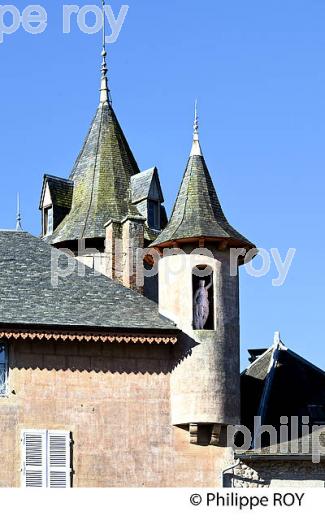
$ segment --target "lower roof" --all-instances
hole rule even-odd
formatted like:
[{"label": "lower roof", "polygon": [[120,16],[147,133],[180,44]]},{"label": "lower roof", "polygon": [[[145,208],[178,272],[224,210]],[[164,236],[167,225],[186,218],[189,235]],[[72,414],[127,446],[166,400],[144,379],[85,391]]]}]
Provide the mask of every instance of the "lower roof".
[{"label": "lower roof", "polygon": [[[0,328],[11,326],[34,326],[59,327],[64,329],[77,327],[115,330],[177,332],[175,324],[158,313],[158,305],[138,293],[126,288],[110,279],[93,271],[67,255],[26,232],[0,231]],[[67,266],[69,260],[70,274],[65,276],[59,276]]]},{"label": "lower roof", "polygon": [[235,454],[238,459],[245,460],[309,460],[318,456],[324,459],[325,455],[324,450],[325,430],[325,426],[319,426],[319,431],[301,436],[295,439],[291,439],[286,442],[271,445],[259,448],[255,448],[245,451],[238,450]]}]

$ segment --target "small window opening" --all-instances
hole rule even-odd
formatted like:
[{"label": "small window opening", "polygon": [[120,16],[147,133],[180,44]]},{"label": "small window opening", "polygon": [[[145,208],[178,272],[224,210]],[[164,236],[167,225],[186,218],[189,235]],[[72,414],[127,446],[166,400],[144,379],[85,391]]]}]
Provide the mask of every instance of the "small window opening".
[{"label": "small window opening", "polygon": [[214,304],[213,273],[211,267],[205,266],[196,266],[193,270],[192,276],[193,298],[193,330],[215,330]]},{"label": "small window opening", "polygon": [[8,350],[7,346],[3,345],[0,344],[0,397],[2,394],[2,396],[7,394],[8,372]]},{"label": "small window opening", "polygon": [[314,404],[312,405],[308,405],[308,410],[310,418],[310,423],[314,425],[321,424],[325,424],[325,407],[324,405],[316,404],[318,405]]},{"label": "small window opening", "polygon": [[53,208],[51,205],[50,207],[44,208],[44,235],[51,235],[53,232]]},{"label": "small window opening", "polygon": [[150,200],[148,202],[148,223],[149,227],[153,229],[160,230],[160,205],[158,201]]}]

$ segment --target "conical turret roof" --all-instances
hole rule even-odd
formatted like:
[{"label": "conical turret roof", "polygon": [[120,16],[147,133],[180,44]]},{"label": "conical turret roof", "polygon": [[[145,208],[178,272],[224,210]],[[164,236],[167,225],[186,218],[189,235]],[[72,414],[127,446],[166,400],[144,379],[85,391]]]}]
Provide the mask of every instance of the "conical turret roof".
[{"label": "conical turret roof", "polygon": [[139,214],[135,207],[131,204],[130,195],[130,177],[140,171],[114,112],[110,102],[106,102],[99,105],[82,149],[73,168],[70,178],[73,182],[74,186],[71,210],[49,239],[52,244],[86,238],[99,238],[105,236],[105,225],[110,219],[121,220],[127,216],[134,216]]},{"label": "conical turret roof", "polygon": [[100,103],[93,120],[81,151],[76,161],[69,178],[73,183],[73,193],[71,210],[55,230],[51,236],[44,238],[53,244],[84,239],[105,238],[105,224],[110,220],[121,221],[127,217],[141,216],[137,209],[131,202],[131,191],[130,180],[132,175],[139,173],[139,169],[113,109],[108,85],[105,40],[105,23],[103,29],[103,40],[101,74]]},{"label": "conical turret roof", "polygon": [[222,209],[199,143],[197,114],[196,114],[194,129],[194,135],[191,153],[186,168],[178,195],[168,225],[151,245],[154,246],[161,246],[184,240],[205,238],[225,240],[248,248],[255,247],[248,240],[231,226],[227,220]]}]

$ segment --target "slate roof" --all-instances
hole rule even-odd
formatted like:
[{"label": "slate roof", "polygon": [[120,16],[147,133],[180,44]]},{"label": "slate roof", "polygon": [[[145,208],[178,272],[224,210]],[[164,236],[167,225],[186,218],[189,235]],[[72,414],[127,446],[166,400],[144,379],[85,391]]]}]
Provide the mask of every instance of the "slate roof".
[{"label": "slate roof", "polygon": [[40,210],[43,197],[46,184],[48,184],[53,204],[55,207],[70,209],[72,204],[73,188],[74,184],[71,180],[67,179],[60,178],[52,175],[45,174],[43,180],[43,186],[40,206]]},{"label": "slate roof", "polygon": [[85,276],[78,276],[78,268],[81,264],[70,257],[74,270],[68,277],[59,279],[58,288],[53,287],[50,274],[54,272],[51,266],[51,258],[55,266],[59,257],[59,266],[66,267],[68,257],[61,252],[28,233],[7,231],[0,231],[0,327],[5,324],[28,325],[41,325],[65,327],[92,327],[116,330],[140,330],[177,331],[175,325],[169,320],[159,314],[157,305],[141,295],[101,275],[95,274],[89,268],[85,268]]},{"label": "slate roof", "polygon": [[[164,200],[157,169],[158,168],[154,167],[149,169],[132,176],[131,179],[131,199],[133,204],[136,204],[146,200],[149,196],[152,183],[154,176],[156,179],[159,194],[161,204]],[[144,229],[144,235],[145,239],[149,242],[156,240],[159,234],[159,231],[150,228],[146,222]],[[160,209],[161,213],[161,225],[163,229],[166,225],[168,220],[165,207],[162,204]]]},{"label": "slate roof", "polygon": [[[264,380],[267,375],[271,360],[274,349],[273,347],[268,349],[253,362],[246,369],[243,374],[245,376],[260,380]],[[252,352],[251,350],[248,352]]]},{"label": "slate roof", "polygon": [[[280,339],[276,339],[274,344],[257,358],[241,375],[241,423],[248,427],[252,434],[254,430],[254,417],[261,416],[261,424],[273,426],[278,433],[278,441],[281,422],[280,417],[289,417],[289,439],[291,418],[295,417],[299,418],[297,433],[293,432],[293,436],[286,454],[280,443],[270,443],[270,437],[267,435],[262,438],[262,448],[249,450],[244,452],[238,451],[237,456],[244,459],[264,457],[296,457],[310,456],[312,452],[312,445],[304,446],[309,443],[305,433],[302,429],[301,417],[310,417],[310,426],[319,426],[325,431],[325,372],[290,349],[286,347]],[[254,352],[250,350],[250,355]]]},{"label": "slate roof", "polygon": [[[299,460],[300,459],[305,459],[307,460],[311,458],[313,454],[317,456],[317,449],[316,447],[317,439],[313,438],[312,434],[306,434],[304,436],[289,440],[288,442],[284,442],[262,447],[259,449],[252,449],[248,451],[241,451],[239,450],[235,452],[235,457],[244,460],[261,460],[265,459],[270,460],[282,460],[287,458]],[[315,432],[315,435],[319,436],[321,447],[321,453],[318,452],[323,460],[325,456],[323,452],[325,445],[325,428],[321,426],[319,432]]]},{"label": "slate roof", "polygon": [[157,168],[155,167],[139,173],[131,177],[131,183],[132,203],[136,203],[148,198],[152,182],[154,176],[156,176],[159,189],[160,193],[160,199],[162,203],[164,201],[157,172]]},{"label": "slate roof", "polygon": [[251,247],[255,247],[248,240],[234,229],[228,222],[224,214],[220,203],[204,158],[202,155],[191,155],[189,159],[181,185],[173,210],[169,223],[156,240],[151,244],[154,246],[165,244],[175,241],[184,239],[205,237],[219,239],[234,239]]},{"label": "slate roof", "polygon": [[74,183],[71,211],[48,239],[52,244],[86,238],[105,238],[105,225],[110,219],[122,220],[127,216],[139,216],[137,209],[130,202],[130,179],[132,175],[139,173],[139,169],[110,103],[106,103],[99,106],[96,113],[81,151],[76,161],[69,179]]}]

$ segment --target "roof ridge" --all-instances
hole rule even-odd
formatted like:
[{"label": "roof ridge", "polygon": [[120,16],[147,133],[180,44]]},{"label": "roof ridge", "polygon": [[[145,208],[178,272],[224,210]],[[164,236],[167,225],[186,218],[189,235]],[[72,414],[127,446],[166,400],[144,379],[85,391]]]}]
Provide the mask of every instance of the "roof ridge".
[{"label": "roof ridge", "polygon": [[55,180],[59,180],[64,182],[73,184],[73,181],[71,179],[57,176],[50,174],[46,174],[45,172],[44,177],[45,178],[53,179]]}]

